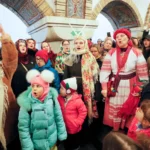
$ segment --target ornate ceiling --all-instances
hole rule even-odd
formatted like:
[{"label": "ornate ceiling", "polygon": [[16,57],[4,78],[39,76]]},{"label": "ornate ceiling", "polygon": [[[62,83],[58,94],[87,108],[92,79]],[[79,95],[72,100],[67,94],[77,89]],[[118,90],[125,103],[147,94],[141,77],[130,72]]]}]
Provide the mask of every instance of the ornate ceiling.
[{"label": "ornate ceiling", "polygon": [[45,16],[45,15],[49,15],[53,13],[51,9],[45,0],[0,0],[0,3],[5,6],[11,10],[16,14],[29,26],[31,25]]},{"label": "ornate ceiling", "polygon": [[118,1],[114,1],[109,3],[108,2],[108,6],[107,4],[103,9],[102,12],[106,13],[113,21],[118,28],[121,27],[129,27],[127,28],[138,27],[139,25],[139,23],[137,21],[137,17],[130,7],[130,6],[123,2]]}]

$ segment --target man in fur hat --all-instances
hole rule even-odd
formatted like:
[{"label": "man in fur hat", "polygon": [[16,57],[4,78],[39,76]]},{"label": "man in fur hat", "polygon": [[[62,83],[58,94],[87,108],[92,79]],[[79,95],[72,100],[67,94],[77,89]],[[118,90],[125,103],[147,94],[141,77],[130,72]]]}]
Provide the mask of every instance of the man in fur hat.
[{"label": "man in fur hat", "polygon": [[14,73],[17,67],[18,58],[18,54],[14,44],[11,39],[9,35],[4,32],[2,25],[0,25],[0,34],[2,35],[1,37],[2,49],[1,53],[2,57],[2,61],[0,61],[0,141],[1,145],[0,149],[7,149],[7,145],[11,143],[15,138],[17,131],[17,119],[18,109],[15,97],[12,90],[11,86],[11,81]]}]

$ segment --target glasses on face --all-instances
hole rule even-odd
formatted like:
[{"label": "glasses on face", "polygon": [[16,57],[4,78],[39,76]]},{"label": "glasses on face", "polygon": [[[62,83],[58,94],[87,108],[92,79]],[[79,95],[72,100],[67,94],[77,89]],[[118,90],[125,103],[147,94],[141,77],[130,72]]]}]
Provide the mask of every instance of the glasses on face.
[{"label": "glasses on face", "polygon": [[21,39],[17,41],[19,41],[19,43],[26,43],[26,41],[22,39]]},{"label": "glasses on face", "polygon": [[44,60],[41,58],[36,58],[36,62],[40,62]]},{"label": "glasses on face", "polygon": [[69,44],[63,44],[63,46],[69,46]]}]

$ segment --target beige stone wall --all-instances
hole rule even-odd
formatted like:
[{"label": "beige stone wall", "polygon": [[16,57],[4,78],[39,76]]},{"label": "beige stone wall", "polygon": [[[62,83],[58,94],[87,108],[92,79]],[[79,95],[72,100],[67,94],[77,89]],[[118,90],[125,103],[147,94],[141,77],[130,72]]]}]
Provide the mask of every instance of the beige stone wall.
[{"label": "beige stone wall", "polygon": [[91,19],[92,5],[92,0],[86,0],[85,9],[85,19]]},{"label": "beige stone wall", "polygon": [[47,2],[44,0],[33,0],[33,2],[39,10],[40,11],[42,12],[43,16],[53,16],[54,14],[54,12]]},{"label": "beige stone wall", "polygon": [[66,15],[66,2],[67,4],[66,0],[55,0],[55,15],[58,16],[65,17]]}]

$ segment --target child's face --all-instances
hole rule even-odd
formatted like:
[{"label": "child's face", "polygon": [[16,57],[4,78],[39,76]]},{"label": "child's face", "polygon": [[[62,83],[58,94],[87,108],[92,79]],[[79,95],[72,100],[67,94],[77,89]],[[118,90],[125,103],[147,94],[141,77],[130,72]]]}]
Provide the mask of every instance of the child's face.
[{"label": "child's face", "polygon": [[66,90],[61,84],[60,93],[60,94],[63,98],[64,97],[67,95]]},{"label": "child's face", "polygon": [[144,114],[141,108],[138,108],[136,111],[136,112],[135,116],[142,125],[143,128],[147,128],[150,127],[150,122],[146,119],[144,118]]},{"label": "child's face", "polygon": [[141,108],[137,108],[135,116],[139,122],[143,122],[142,121],[144,117],[144,114]]},{"label": "child's face", "polygon": [[150,126],[150,122],[146,119],[144,117],[141,123],[143,128],[149,128]]},{"label": "child's face", "polygon": [[45,63],[43,59],[38,56],[36,58],[36,62],[39,67],[41,67],[45,65]]},{"label": "child's face", "polygon": [[43,87],[41,85],[37,84],[32,84],[32,94],[35,98],[39,99],[42,95],[44,91]]}]

